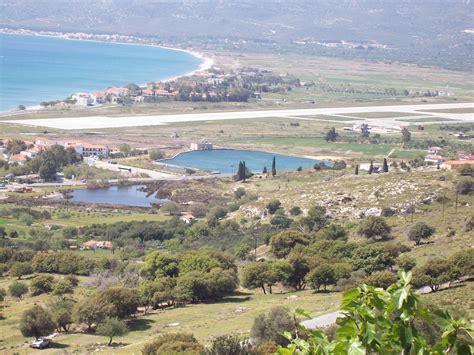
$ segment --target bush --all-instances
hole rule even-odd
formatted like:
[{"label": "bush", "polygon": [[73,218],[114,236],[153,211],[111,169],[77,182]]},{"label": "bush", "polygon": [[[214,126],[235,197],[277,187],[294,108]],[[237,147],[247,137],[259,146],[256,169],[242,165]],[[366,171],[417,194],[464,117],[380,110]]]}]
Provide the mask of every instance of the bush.
[{"label": "bush", "polygon": [[274,214],[281,206],[281,202],[278,200],[273,200],[268,203],[267,202],[266,208],[270,214]]},{"label": "bush", "polygon": [[161,150],[157,149],[151,149],[148,153],[150,159],[153,160],[159,160],[164,158],[165,157],[165,153]]},{"label": "bush", "polygon": [[468,195],[474,192],[474,179],[470,178],[464,178],[460,180],[459,180],[456,186],[456,191],[461,195]]},{"label": "bush", "polygon": [[30,286],[31,295],[36,296],[41,294],[48,293],[52,291],[54,286],[54,277],[50,275],[41,275],[37,276],[31,281]]},{"label": "bush", "polygon": [[251,337],[255,340],[258,345],[264,342],[271,341],[279,345],[284,345],[288,344],[288,340],[282,336],[282,332],[287,332],[294,333],[295,327],[292,317],[288,313],[283,307],[275,307],[267,315],[263,314],[258,315],[255,319],[251,331]]},{"label": "bush", "polygon": [[33,269],[30,262],[15,262],[10,268],[10,275],[19,279],[21,279],[22,276],[29,275],[33,273]]},{"label": "bush", "polygon": [[22,282],[16,281],[9,285],[8,290],[9,294],[13,297],[16,297],[20,299],[22,298],[22,296],[28,292],[28,285]]},{"label": "bush", "polygon": [[213,340],[211,346],[202,354],[207,355],[245,355],[249,354],[251,350],[251,346],[247,344],[247,342],[241,340],[239,336],[235,335],[226,335],[217,337]]},{"label": "bush", "polygon": [[292,207],[289,211],[290,215],[295,216],[297,216],[301,214],[302,212],[301,208],[297,206]]},{"label": "bush", "polygon": [[347,233],[344,227],[340,225],[332,223],[323,229],[322,234],[325,239],[332,240],[341,240],[346,241],[348,240]]},{"label": "bush", "polygon": [[394,273],[387,271],[379,271],[373,273],[364,280],[364,283],[371,286],[376,287],[387,289],[389,286],[397,281],[397,277]]},{"label": "bush", "polygon": [[382,217],[373,216],[369,216],[364,219],[360,224],[358,231],[358,234],[367,238],[367,239],[382,240],[386,240],[390,239],[391,228]]},{"label": "bush", "polygon": [[179,204],[173,201],[168,201],[161,207],[161,211],[170,215],[179,215],[181,212],[181,208]]},{"label": "bush", "polygon": [[414,258],[407,255],[403,255],[399,256],[396,262],[399,269],[407,272],[413,269],[416,265],[416,261]]},{"label": "bush", "polygon": [[425,223],[423,222],[419,222],[412,226],[408,233],[408,237],[410,241],[411,240],[415,242],[415,245],[420,245],[422,240],[425,240],[430,238],[435,232],[435,228],[431,227]]},{"label": "bush", "polygon": [[274,214],[276,215],[270,220],[270,224],[273,225],[278,228],[285,229],[287,228],[291,225],[292,221],[293,220],[283,215],[278,215]]},{"label": "bush", "polygon": [[246,192],[244,188],[242,187],[240,187],[235,190],[234,191],[234,196],[236,199],[240,199],[246,195]]},{"label": "bush", "polygon": [[145,345],[142,349],[142,355],[155,355],[167,353],[170,354],[180,354],[201,355],[204,349],[202,345],[198,342],[192,334],[179,333],[164,334],[160,336],[152,342]]}]

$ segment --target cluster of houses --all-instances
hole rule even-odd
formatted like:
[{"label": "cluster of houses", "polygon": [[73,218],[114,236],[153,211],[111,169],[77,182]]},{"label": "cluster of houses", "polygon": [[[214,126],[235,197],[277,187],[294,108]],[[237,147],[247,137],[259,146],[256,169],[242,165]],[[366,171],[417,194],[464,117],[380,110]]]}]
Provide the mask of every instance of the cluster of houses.
[{"label": "cluster of houses", "polygon": [[424,162],[437,165],[444,169],[450,170],[455,169],[461,166],[470,165],[474,166],[474,154],[465,154],[463,153],[459,154],[459,158],[454,160],[452,159],[448,159],[443,156],[443,148],[434,146],[428,149],[428,153],[425,157]]},{"label": "cluster of houses", "polygon": [[110,149],[107,145],[94,144],[78,141],[66,141],[52,140],[38,139],[33,142],[24,141],[28,148],[16,154],[9,154],[8,147],[8,141],[4,142],[4,146],[0,147],[0,156],[11,164],[25,165],[27,161],[36,157],[40,152],[49,148],[55,145],[59,145],[65,148],[72,148],[79,154],[85,157],[93,156],[102,157],[109,157]]},{"label": "cluster of houses", "polygon": [[150,101],[160,98],[174,98],[179,92],[176,90],[157,88],[153,86],[133,88],[117,86],[113,86],[103,91],[97,91],[90,93],[80,92],[82,93],[76,93],[71,96],[71,100],[75,102],[76,105],[86,107],[100,105],[108,103],[113,104],[118,104],[123,103],[126,98],[136,103]]}]

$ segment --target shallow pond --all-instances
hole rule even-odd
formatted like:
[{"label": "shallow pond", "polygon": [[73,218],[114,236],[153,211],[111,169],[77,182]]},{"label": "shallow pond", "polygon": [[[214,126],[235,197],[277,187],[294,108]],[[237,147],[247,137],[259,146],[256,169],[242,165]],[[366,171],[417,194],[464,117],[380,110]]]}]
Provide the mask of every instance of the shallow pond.
[{"label": "shallow pond", "polygon": [[107,188],[87,189],[73,190],[71,201],[76,202],[103,204],[123,205],[137,207],[151,207],[151,203],[158,204],[162,204],[168,201],[156,198],[154,193],[147,198],[147,193],[138,189],[144,187],[141,185],[131,185],[129,186],[112,186]]}]

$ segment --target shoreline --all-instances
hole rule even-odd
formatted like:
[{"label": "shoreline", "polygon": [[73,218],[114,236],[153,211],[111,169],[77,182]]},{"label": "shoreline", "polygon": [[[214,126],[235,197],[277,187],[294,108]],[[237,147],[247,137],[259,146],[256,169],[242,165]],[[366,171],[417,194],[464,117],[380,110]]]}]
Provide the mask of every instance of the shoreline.
[{"label": "shoreline", "polygon": [[[137,37],[114,34],[115,35],[101,35],[78,32],[65,32],[43,31],[36,31],[24,29],[16,29],[0,28],[0,34],[26,36],[33,36],[57,38],[74,41],[84,41],[115,44],[144,46],[160,48],[174,51],[183,52],[191,55],[196,58],[200,59],[201,63],[198,68],[189,72],[156,81],[155,82],[167,83],[183,77],[191,76],[198,72],[210,69],[214,65],[214,60],[212,57],[206,56],[202,53],[191,49],[178,48],[165,45],[161,45],[153,43],[144,43],[140,42],[141,38]],[[27,106],[24,111],[39,111],[44,108],[38,104],[31,106]],[[10,110],[0,111],[0,114],[10,114],[22,112],[22,110],[14,109]],[[112,40],[109,38],[118,38],[124,40],[122,41]],[[137,85],[141,86],[146,86],[146,83]],[[128,39],[131,42],[124,41]],[[80,36],[86,36],[85,38]]]}]

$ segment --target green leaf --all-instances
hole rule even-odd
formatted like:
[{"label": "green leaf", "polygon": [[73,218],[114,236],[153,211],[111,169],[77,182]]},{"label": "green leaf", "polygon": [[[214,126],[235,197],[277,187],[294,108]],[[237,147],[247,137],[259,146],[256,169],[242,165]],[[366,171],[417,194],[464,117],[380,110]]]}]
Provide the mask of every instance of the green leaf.
[{"label": "green leaf", "polygon": [[346,292],[343,297],[341,309],[345,309],[355,300],[360,296],[361,292],[359,288],[355,288]]},{"label": "green leaf", "polygon": [[366,354],[366,350],[364,346],[357,340],[354,340],[350,345],[348,349],[348,354],[351,355],[364,355]]}]

